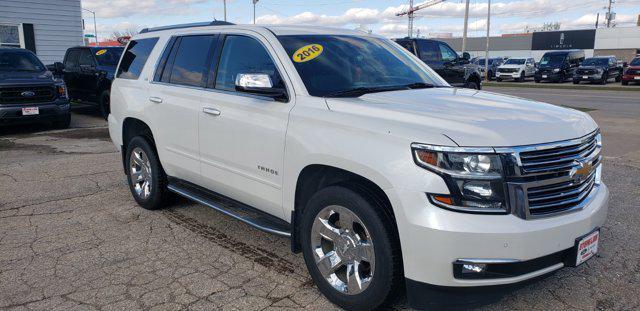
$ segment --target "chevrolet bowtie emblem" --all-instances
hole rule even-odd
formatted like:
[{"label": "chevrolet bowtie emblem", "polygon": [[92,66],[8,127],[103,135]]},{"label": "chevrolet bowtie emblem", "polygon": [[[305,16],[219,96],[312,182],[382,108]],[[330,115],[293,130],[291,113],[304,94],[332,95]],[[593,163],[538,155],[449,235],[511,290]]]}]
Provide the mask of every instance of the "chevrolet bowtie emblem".
[{"label": "chevrolet bowtie emblem", "polygon": [[585,162],[579,161],[575,161],[577,162],[577,166],[572,169],[570,173],[570,175],[574,180],[579,182],[583,180],[589,176],[591,172],[593,167],[590,161]]}]

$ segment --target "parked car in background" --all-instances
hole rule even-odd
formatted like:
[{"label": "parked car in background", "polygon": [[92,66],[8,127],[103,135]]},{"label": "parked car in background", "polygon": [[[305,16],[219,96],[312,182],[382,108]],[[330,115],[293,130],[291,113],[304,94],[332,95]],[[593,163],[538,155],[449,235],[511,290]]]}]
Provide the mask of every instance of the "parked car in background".
[{"label": "parked car in background", "polygon": [[[501,58],[489,58],[488,67],[489,67],[488,76],[489,80],[495,78],[497,69],[499,66],[503,64],[504,60]],[[486,77],[485,76],[484,72],[486,67],[485,64],[485,59],[483,58],[479,58],[472,62],[476,65],[477,65],[482,78]]]},{"label": "parked car in background", "polygon": [[622,78],[622,84],[624,85],[628,85],[628,84],[633,82],[638,83],[640,84],[640,57],[636,57],[629,63],[629,67],[626,68]]},{"label": "parked car in background", "polygon": [[110,111],[110,89],[117,65],[124,47],[74,47],[67,50],[65,55],[63,64],[57,63],[57,68],[63,68],[62,72],[55,72],[61,74],[67,86],[69,95],[71,101],[84,103],[95,105],[99,108],[101,115],[106,119]]},{"label": "parked car in background", "polygon": [[529,100],[479,91],[453,88],[422,61],[384,37],[346,29],[300,26],[251,26],[216,22],[144,30],[129,41],[112,86],[112,111],[108,118],[110,137],[122,156],[122,163],[132,197],[144,209],[159,209],[169,203],[171,194],[184,196],[267,232],[289,237],[292,251],[302,253],[312,281],[330,301],[347,310],[374,310],[383,308],[407,293],[409,305],[417,309],[477,302],[489,299],[492,293],[568,266],[577,266],[597,254],[600,229],[606,220],[609,192],[602,180],[602,138],[597,124],[584,112]]},{"label": "parked car in background", "polygon": [[556,51],[546,52],[540,60],[534,79],[536,83],[543,81],[559,82],[560,83],[564,82],[568,79],[573,78],[575,72],[585,58],[584,50],[567,50],[565,51]]},{"label": "parked car in background", "polygon": [[66,88],[63,81],[55,79],[53,75],[34,53],[26,49],[14,48],[0,48],[0,125],[23,123],[33,123],[46,122],[51,123],[58,128],[67,128],[70,123],[70,108]]},{"label": "parked car in background", "polygon": [[573,83],[578,84],[583,81],[602,84],[606,84],[609,79],[613,79],[617,82],[621,81],[623,73],[623,68],[619,63],[615,56],[599,56],[585,59],[575,73],[573,77]]},{"label": "parked car in background", "polygon": [[415,38],[404,38],[402,39],[394,39],[394,41],[418,57],[435,71],[451,85],[457,87],[462,87],[481,90],[481,75],[478,66],[470,62],[470,55],[465,52],[461,58],[446,42],[436,40]]},{"label": "parked car in background", "polygon": [[496,75],[496,81],[500,82],[505,79],[512,79],[517,81],[524,82],[526,78],[535,76],[536,69],[535,62],[533,58],[510,58],[498,67]]}]

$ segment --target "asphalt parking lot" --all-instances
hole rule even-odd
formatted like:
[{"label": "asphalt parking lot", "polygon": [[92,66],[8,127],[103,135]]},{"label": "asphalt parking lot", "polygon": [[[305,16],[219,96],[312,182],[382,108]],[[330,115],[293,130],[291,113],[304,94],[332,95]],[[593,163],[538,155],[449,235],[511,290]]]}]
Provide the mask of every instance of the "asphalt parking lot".
[{"label": "asphalt parking lot", "polygon": [[[119,155],[110,141],[105,124],[90,108],[75,109],[71,130],[52,131],[41,125],[0,130],[0,309],[15,310],[270,310],[295,309],[326,310],[336,309],[316,290],[308,274],[301,255],[291,254],[288,239],[269,235],[189,201],[178,201],[173,207],[160,211],[147,211],[137,207],[126,186]],[[545,101],[586,111],[600,124],[604,135],[605,150],[604,179],[612,191],[608,221],[603,228],[599,255],[578,268],[563,270],[505,296],[501,301],[480,307],[485,310],[639,310],[640,306],[640,216],[638,209],[640,198],[640,103],[637,92],[550,90],[492,87],[485,90]],[[395,308],[406,309],[401,301]]]}]

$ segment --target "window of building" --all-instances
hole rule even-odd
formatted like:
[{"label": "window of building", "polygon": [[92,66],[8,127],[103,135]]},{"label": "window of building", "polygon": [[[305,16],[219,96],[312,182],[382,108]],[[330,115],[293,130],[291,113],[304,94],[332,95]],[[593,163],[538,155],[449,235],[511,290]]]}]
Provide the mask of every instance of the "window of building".
[{"label": "window of building", "polygon": [[20,43],[20,39],[19,28],[17,25],[0,25],[0,47],[21,47]]}]

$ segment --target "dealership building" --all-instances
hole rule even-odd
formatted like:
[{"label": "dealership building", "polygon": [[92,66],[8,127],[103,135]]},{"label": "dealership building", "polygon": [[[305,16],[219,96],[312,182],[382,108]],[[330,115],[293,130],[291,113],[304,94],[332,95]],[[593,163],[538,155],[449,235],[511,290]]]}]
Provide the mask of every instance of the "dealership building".
[{"label": "dealership building", "polygon": [[[510,34],[489,38],[490,46],[489,57],[533,57],[537,62],[548,51],[576,49],[584,50],[586,57],[605,55],[615,55],[618,59],[628,62],[640,53],[640,27],[621,27],[617,28],[607,28],[580,30],[537,32],[522,34]],[[474,57],[485,57],[486,37],[472,37],[467,39],[467,51]],[[458,51],[462,50],[462,38],[440,38],[439,40],[445,41]]]},{"label": "dealership building", "polygon": [[17,47],[25,48],[35,52],[45,64],[49,64],[62,61],[66,50],[71,46],[83,45],[83,29],[81,0],[0,0],[0,46]]}]

